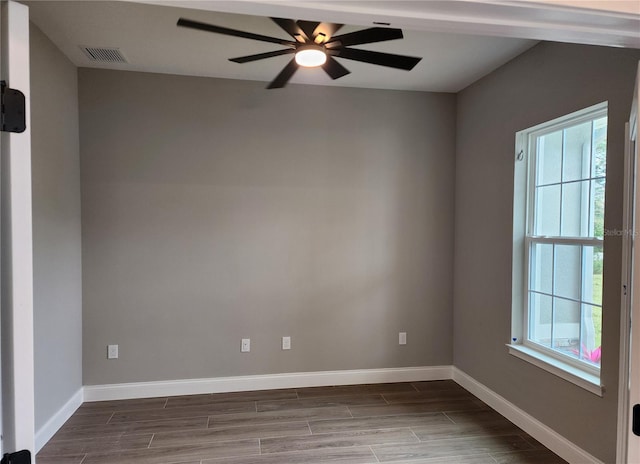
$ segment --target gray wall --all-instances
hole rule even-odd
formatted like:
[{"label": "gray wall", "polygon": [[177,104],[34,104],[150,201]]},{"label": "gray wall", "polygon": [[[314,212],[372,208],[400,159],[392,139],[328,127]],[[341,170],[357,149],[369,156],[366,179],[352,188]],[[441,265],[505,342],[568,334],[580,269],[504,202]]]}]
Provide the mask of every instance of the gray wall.
[{"label": "gray wall", "polygon": [[[82,173],[84,384],[92,384],[307,371],[452,364],[452,288],[455,95],[295,86],[267,92],[263,83],[85,69],[79,69]],[[106,360],[106,345],[111,343],[120,345],[120,360]],[[240,354],[240,338],[251,337],[252,353]],[[280,336],[292,336],[292,351],[280,351]],[[408,331],[408,345],[398,346],[398,331]]]},{"label": "gray wall", "polygon": [[35,25],[31,24],[30,40],[31,92],[33,101],[38,103],[31,108],[32,142],[34,300],[35,370],[35,387],[36,431],[82,387],[82,326],[80,184],[77,69],[49,40]]},{"label": "gray wall", "polygon": [[458,94],[455,223],[454,320],[454,364],[459,368],[605,462],[614,462],[617,406],[621,259],[621,239],[612,236],[605,239],[602,381],[606,388],[604,397],[600,398],[508,354],[505,345],[510,340],[513,176],[515,132],[602,101],[609,100],[609,123],[605,228],[620,229],[622,222],[622,192],[624,124],[628,117],[640,51],[561,44],[542,43]]}]

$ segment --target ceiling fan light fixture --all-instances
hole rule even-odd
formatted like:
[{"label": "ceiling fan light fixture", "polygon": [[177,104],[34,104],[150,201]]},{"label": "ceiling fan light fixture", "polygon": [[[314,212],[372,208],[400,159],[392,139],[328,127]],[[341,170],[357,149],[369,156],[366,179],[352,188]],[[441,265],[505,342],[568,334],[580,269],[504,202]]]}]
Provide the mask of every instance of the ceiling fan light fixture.
[{"label": "ceiling fan light fixture", "polygon": [[305,67],[315,67],[323,65],[326,61],[327,57],[323,47],[314,45],[308,45],[310,46],[299,47],[296,52],[295,56],[295,60],[298,65]]},{"label": "ceiling fan light fixture", "polygon": [[334,34],[344,25],[338,24],[280,18],[271,18],[275,23],[291,36],[294,40],[277,38],[195,21],[180,17],[177,26],[242,38],[277,44],[286,47],[278,50],[228,59],[236,63],[246,63],[284,55],[295,54],[295,58],[290,60],[273,81],[266,85],[268,89],[283,88],[300,67],[321,67],[328,76],[334,80],[351,74],[334,56],[344,59],[410,71],[420,62],[423,58],[360,49],[349,47],[404,38],[402,29],[375,27],[339,35]]}]

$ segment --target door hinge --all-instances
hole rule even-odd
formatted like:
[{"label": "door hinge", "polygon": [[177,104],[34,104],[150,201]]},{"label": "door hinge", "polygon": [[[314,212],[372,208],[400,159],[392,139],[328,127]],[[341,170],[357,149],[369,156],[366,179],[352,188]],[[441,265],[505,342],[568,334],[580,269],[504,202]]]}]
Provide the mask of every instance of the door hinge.
[{"label": "door hinge", "polygon": [[640,404],[636,404],[633,406],[632,413],[632,431],[636,436],[640,436]]},{"label": "door hinge", "polygon": [[14,453],[9,453],[5,454],[0,462],[0,464],[31,464],[31,455],[28,450],[25,450]]},{"label": "door hinge", "polygon": [[26,105],[25,96],[21,91],[7,87],[6,81],[0,81],[1,94],[0,111],[0,130],[6,132],[23,133],[26,129]]}]

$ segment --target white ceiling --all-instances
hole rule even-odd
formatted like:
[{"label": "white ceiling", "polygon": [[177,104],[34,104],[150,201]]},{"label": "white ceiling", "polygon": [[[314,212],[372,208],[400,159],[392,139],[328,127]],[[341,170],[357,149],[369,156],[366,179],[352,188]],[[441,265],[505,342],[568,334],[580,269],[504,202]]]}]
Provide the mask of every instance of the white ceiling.
[{"label": "white ceiling", "polygon": [[[488,27],[488,12],[477,9],[491,4],[476,1],[380,2],[341,2],[225,1],[104,2],[100,1],[63,1],[28,1],[32,21],[63,51],[76,66],[264,81],[270,82],[292,57],[282,56],[245,64],[229,63],[228,58],[276,50],[278,45],[176,27],[176,21],[181,17],[270,36],[290,38],[265,15],[348,23],[338,34],[370,27],[373,20],[391,21],[393,26],[403,28],[405,39],[366,45],[357,48],[422,57],[422,61],[410,72],[346,60],[340,60],[352,73],[333,82],[321,69],[300,69],[289,82],[320,85],[447,92],[457,92],[534,45],[540,25],[530,21],[528,30],[522,22],[519,32],[514,30],[514,22],[505,30],[505,19],[497,18],[493,27]],[[127,64],[106,64],[90,62],[79,46],[119,48],[128,60]],[[618,35],[626,32],[621,26],[633,29],[638,24],[638,38],[640,42],[640,24],[632,13],[618,13],[612,18],[611,14],[584,16],[590,20],[606,21],[605,28],[614,29]],[[571,17],[581,23],[577,42],[586,43],[601,40],[591,24],[591,40],[581,40],[585,35],[585,18],[575,14]],[[440,21],[427,16],[428,10],[439,6]],[[254,11],[264,16],[240,14]],[[565,23],[561,29],[566,36],[568,28]],[[505,12],[492,7],[490,13]],[[469,11],[474,13],[473,21],[468,18]],[[520,1],[519,7],[529,4]],[[472,9],[460,10],[465,5]],[[557,12],[556,17],[565,18]]]}]

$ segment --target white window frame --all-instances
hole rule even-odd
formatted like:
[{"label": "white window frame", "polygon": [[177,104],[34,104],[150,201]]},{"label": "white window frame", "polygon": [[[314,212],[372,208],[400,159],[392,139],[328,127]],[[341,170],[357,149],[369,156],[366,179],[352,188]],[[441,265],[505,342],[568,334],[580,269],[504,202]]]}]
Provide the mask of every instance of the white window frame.
[{"label": "white window frame", "polygon": [[536,148],[535,143],[538,137],[605,116],[609,113],[607,101],[518,132],[516,136],[516,156],[514,173],[513,252],[512,338],[508,345],[509,353],[588,390],[602,397],[603,388],[600,381],[600,367],[566,355],[537,343],[529,339],[529,292],[530,250],[533,243],[545,243],[570,245],[603,246],[604,239],[585,237],[547,237],[534,235],[532,218],[535,205]]}]

